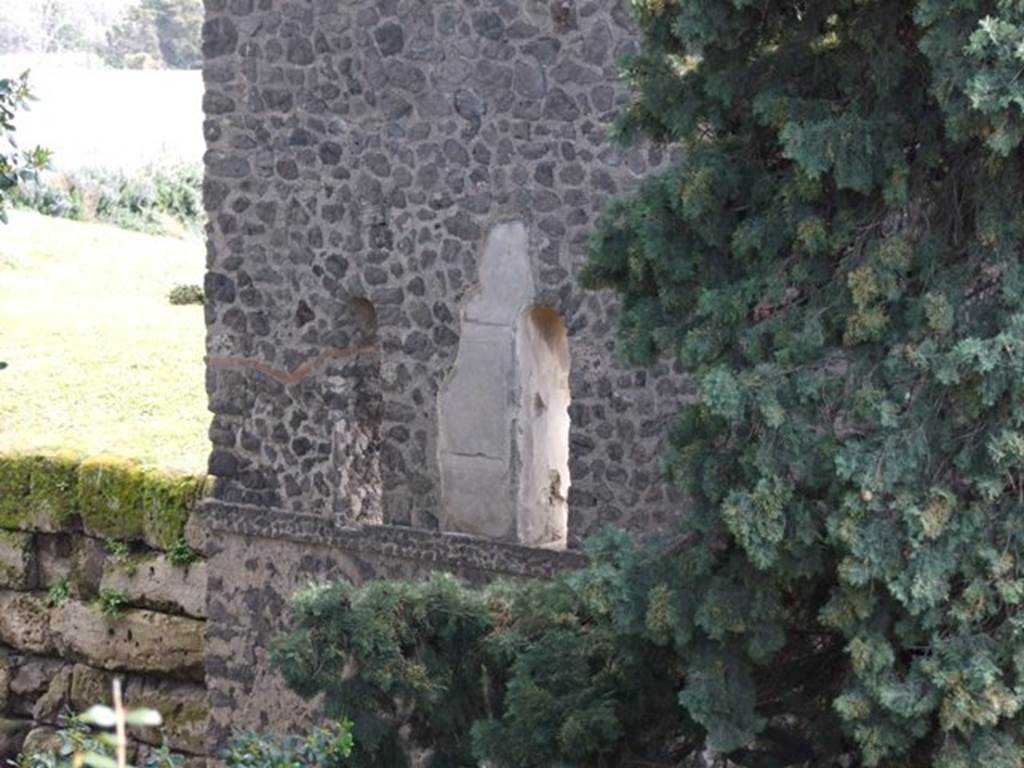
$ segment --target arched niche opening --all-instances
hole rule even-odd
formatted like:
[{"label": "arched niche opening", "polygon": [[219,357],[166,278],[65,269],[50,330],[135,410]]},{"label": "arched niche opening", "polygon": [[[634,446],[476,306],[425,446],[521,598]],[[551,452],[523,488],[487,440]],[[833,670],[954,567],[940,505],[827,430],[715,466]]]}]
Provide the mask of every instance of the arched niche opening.
[{"label": "arched niche opening", "polygon": [[519,475],[518,538],[521,543],[537,546],[565,547],[568,528],[569,450],[570,424],[569,408],[571,399],[569,379],[570,357],[567,329],[559,313],[548,306],[536,305],[522,314],[517,331],[517,352],[519,377],[518,452],[522,463]]},{"label": "arched niche opening", "polygon": [[377,345],[377,315],[376,310],[372,302],[364,297],[357,296],[349,299],[349,306],[353,322],[357,345],[361,342],[365,345]]},{"label": "arched niche opening", "polygon": [[357,296],[349,298],[344,326],[349,330],[351,356],[343,366],[344,373],[339,393],[344,404],[343,415],[334,428],[334,452],[339,484],[339,515],[345,523],[381,524],[383,520],[381,458],[383,409],[383,396],[381,376],[381,361],[376,309],[368,298]]},{"label": "arched niche opening", "polygon": [[496,224],[489,234],[479,266],[479,285],[462,312],[459,347],[454,365],[439,394],[439,455],[442,502],[440,516],[441,529],[534,546],[563,547],[567,540],[567,499],[569,483],[569,348],[565,326],[555,309],[535,305],[536,292],[525,224],[513,221]]}]

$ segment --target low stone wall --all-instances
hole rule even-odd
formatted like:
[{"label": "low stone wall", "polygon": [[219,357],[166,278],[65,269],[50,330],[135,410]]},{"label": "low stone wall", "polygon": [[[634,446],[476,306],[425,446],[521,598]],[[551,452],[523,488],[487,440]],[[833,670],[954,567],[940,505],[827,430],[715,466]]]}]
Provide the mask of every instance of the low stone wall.
[{"label": "low stone wall", "polygon": [[204,523],[209,532],[209,618],[205,648],[210,709],[208,752],[215,755],[238,730],[255,730],[274,733],[303,732],[320,717],[319,698],[308,703],[286,688],[279,674],[272,669],[267,653],[273,640],[286,628],[289,602],[296,592],[312,584],[344,580],[358,585],[374,579],[423,577],[437,570],[449,572],[470,584],[483,584],[496,578],[546,577],[582,566],[586,561],[582,553],[534,548],[461,535],[388,526],[338,526],[322,518],[206,500],[203,505]]},{"label": "low stone wall", "polygon": [[121,676],[128,706],[156,708],[166,719],[161,732],[139,730],[133,734],[135,749],[143,753],[164,736],[173,750],[196,758],[204,754],[208,712],[204,672],[204,641],[206,609],[206,541],[193,510],[206,491],[205,478],[166,475],[117,458],[84,458],[59,452],[50,456],[0,456],[0,761],[48,742],[68,712],[82,712],[94,703],[109,703],[112,677]]}]

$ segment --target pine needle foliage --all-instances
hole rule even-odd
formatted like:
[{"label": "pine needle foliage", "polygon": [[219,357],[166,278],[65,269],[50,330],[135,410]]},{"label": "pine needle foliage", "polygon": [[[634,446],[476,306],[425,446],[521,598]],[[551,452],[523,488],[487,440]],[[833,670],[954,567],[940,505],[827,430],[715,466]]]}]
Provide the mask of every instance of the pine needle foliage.
[{"label": "pine needle foliage", "polygon": [[[699,400],[683,408],[665,457],[668,473],[693,499],[679,549],[641,553],[614,536],[597,544],[591,569],[547,584],[503,585],[476,594],[435,579],[433,586],[393,584],[322,594],[317,614],[302,609],[281,666],[300,689],[362,695],[367,709],[392,714],[395,695],[432,723],[417,733],[452,747],[436,765],[472,765],[471,756],[497,766],[673,764],[706,747],[743,766],[832,765],[1020,768],[1024,763],[1024,551],[1024,8],[1017,0],[633,0],[644,44],[625,66],[636,95],[620,127],[624,139],[648,138],[682,145],[681,161],[611,207],[596,233],[583,278],[590,287],[616,290],[622,300],[621,347],[638,364],[676,355],[701,385]],[[472,744],[453,735],[472,720]]]}]

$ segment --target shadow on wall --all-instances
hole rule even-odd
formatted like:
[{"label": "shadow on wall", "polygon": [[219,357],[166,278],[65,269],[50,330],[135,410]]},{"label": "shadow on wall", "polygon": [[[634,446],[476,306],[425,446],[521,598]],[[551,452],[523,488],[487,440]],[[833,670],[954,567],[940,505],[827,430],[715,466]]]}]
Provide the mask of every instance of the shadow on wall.
[{"label": "shadow on wall", "polygon": [[569,384],[570,360],[567,331],[561,316],[551,307],[535,306],[522,316],[517,333],[517,358],[520,382],[516,438],[522,463],[520,471],[517,538],[520,542],[535,545],[565,546],[567,539],[569,472],[570,391]]}]

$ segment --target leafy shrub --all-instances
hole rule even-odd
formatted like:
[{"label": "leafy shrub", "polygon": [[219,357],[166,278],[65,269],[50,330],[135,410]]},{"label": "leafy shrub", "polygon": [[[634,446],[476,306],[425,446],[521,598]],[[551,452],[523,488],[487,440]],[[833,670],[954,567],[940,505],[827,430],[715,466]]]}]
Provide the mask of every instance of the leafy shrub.
[{"label": "leafy shrub", "polygon": [[307,698],[323,694],[328,715],[352,717],[356,744],[352,764],[359,767],[402,768],[410,764],[406,743],[431,752],[430,766],[516,766],[666,764],[697,748],[701,736],[676,703],[680,676],[674,668],[672,651],[647,636],[626,602],[638,585],[631,583],[640,563],[625,537],[613,536],[593,544],[595,567],[546,582],[498,582],[482,590],[466,589],[450,576],[436,575],[424,582],[372,582],[360,588],[346,583],[311,588],[294,598],[291,630],[274,644],[271,658],[291,688]]},{"label": "leafy shrub", "polygon": [[[56,732],[56,745],[22,753],[16,760],[9,762],[13,768],[130,768],[124,758],[128,750],[127,727],[156,727],[162,725],[162,717],[158,711],[147,709],[126,709],[122,706],[120,680],[114,680],[113,698],[116,703],[114,708],[96,704],[83,714],[70,716],[65,727]],[[147,758],[140,768],[179,768],[184,761],[184,757],[172,752],[165,742],[160,748],[147,751]],[[121,728],[116,727],[120,719]]]},{"label": "leafy shrub", "polygon": [[37,172],[48,164],[50,155],[48,151],[38,147],[28,151],[20,149],[15,139],[15,117],[18,111],[24,110],[33,98],[29,84],[29,75],[27,71],[17,78],[0,78],[0,223],[6,222],[6,208],[12,195],[16,195],[20,187],[35,182]]},{"label": "leafy shrub", "polygon": [[[474,757],[498,766],[619,764],[639,711],[695,750],[712,749],[743,766],[846,765],[893,768],[1021,767],[1024,756],[1024,199],[1024,16],[1020,3],[934,0],[723,1],[636,0],[643,45],[625,66],[635,93],[619,129],[623,136],[682,143],[676,162],[611,207],[595,234],[584,278],[590,288],[616,290],[621,300],[621,349],[638,364],[673,354],[701,385],[667,441],[666,471],[691,499],[678,553],[644,560],[623,556],[549,588],[515,587],[506,610],[457,591],[441,595],[396,585],[305,596],[295,630],[279,650],[281,667],[298,690],[349,702],[359,727],[359,692],[373,712],[393,696],[410,701],[429,737],[454,733],[436,715],[439,701],[467,702],[459,716],[474,720]],[[450,666],[457,651],[484,667],[485,693]],[[652,679],[627,698],[638,668]],[[669,685],[673,709],[654,712]],[[532,596],[536,616],[513,607]]]},{"label": "leafy shrub", "polygon": [[130,174],[117,170],[88,168],[61,174],[46,174],[27,181],[19,189],[14,199],[17,205],[46,215],[85,221],[95,220],[132,230],[153,234],[176,234],[174,224],[196,233],[202,228],[205,218],[202,203],[202,171],[199,166],[180,165],[151,166]]},{"label": "leafy shrub", "polygon": [[188,305],[203,304],[205,300],[205,295],[202,287],[195,284],[177,284],[171,290],[168,295],[169,302],[173,305]]},{"label": "leafy shrub", "polygon": [[203,12],[201,0],[141,0],[125,9],[118,20],[107,30],[105,43],[98,46],[98,52],[105,62],[112,67],[135,69],[149,68],[198,69],[202,66],[201,35]]},{"label": "leafy shrub", "polygon": [[30,209],[47,216],[77,220],[84,218],[84,208],[80,189],[66,185],[51,176],[36,177],[20,186],[13,200],[18,207]]},{"label": "leafy shrub", "polygon": [[245,733],[230,742],[222,755],[225,765],[230,768],[343,768],[350,765],[349,760],[353,750],[352,724],[344,720],[328,726],[318,727],[306,738],[267,736],[252,732]]}]

